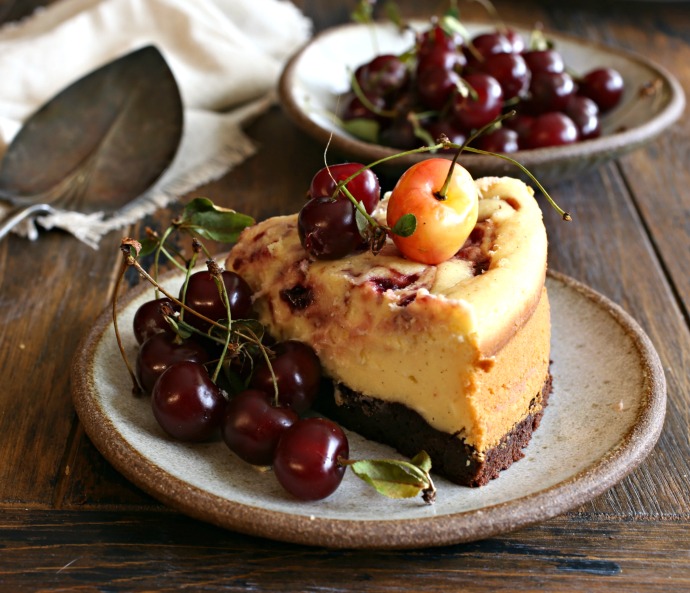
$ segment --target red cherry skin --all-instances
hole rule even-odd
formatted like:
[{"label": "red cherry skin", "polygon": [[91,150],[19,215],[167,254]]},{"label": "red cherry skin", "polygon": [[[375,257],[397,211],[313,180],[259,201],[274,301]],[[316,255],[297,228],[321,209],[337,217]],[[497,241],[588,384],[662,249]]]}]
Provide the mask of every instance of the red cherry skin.
[{"label": "red cherry skin", "polygon": [[[308,410],[318,393],[322,376],[321,364],[314,350],[307,344],[293,340],[277,343],[273,348],[276,355],[270,362],[276,379],[279,394],[278,398],[279,404],[291,408],[300,414]],[[267,363],[261,363],[256,367],[250,383],[251,387],[269,394],[273,394],[275,389],[272,376]]]},{"label": "red cherry skin", "polygon": [[519,150],[519,141],[518,132],[510,128],[502,127],[494,130],[477,138],[474,144],[479,149],[494,153],[512,153]]},{"label": "red cherry skin", "polygon": [[[216,321],[227,318],[227,312],[214,279],[210,272],[205,270],[191,274],[187,288],[184,302],[194,310],[208,318]],[[252,318],[252,290],[243,278],[234,272],[226,270],[222,272],[223,282],[229,299],[231,315],[234,320]],[[183,320],[203,332],[208,331],[212,325],[191,313],[185,311]]]},{"label": "red cherry skin", "polygon": [[156,382],[152,392],[151,403],[155,418],[168,435],[180,441],[200,442],[210,439],[220,426],[226,402],[221,390],[214,384],[203,365],[190,361],[180,361],[167,368]]},{"label": "red cherry skin", "polygon": [[578,92],[582,95],[587,96],[595,102],[602,113],[606,113],[618,105],[622,97],[624,90],[624,81],[620,73],[616,70],[612,68],[597,68],[585,74],[579,82],[580,86]]},{"label": "red cherry skin", "polygon": [[278,444],[273,462],[274,472],[279,482],[289,493],[302,500],[311,501],[323,499],[332,494],[341,483],[346,468],[338,462],[338,458],[347,459],[349,455],[349,446],[346,435],[336,423],[324,418],[314,417],[300,420],[294,424],[283,433]]},{"label": "red cherry skin", "polygon": [[175,339],[174,335],[166,333],[157,333],[150,337],[140,346],[136,362],[136,374],[140,385],[146,393],[151,393],[155,383],[162,373],[171,365],[180,361],[194,361],[202,364],[209,361],[210,357],[204,347],[194,340],[189,339],[179,343]]},{"label": "red cherry skin", "polygon": [[[309,198],[333,197],[338,183],[345,180],[355,173],[360,172],[356,177],[349,182],[346,187],[357,201],[363,203],[367,212],[371,214],[379,203],[381,190],[379,180],[376,174],[369,169],[364,169],[365,165],[358,163],[342,163],[324,167],[315,174],[311,181],[308,193]],[[336,197],[347,201],[347,197],[340,191]]]},{"label": "red cherry skin", "polygon": [[526,148],[539,148],[553,146],[572,144],[578,140],[578,131],[576,125],[569,117],[562,113],[558,112],[549,112],[535,118],[534,122],[528,134],[525,139],[525,144]]},{"label": "red cherry skin", "polygon": [[465,80],[476,94],[476,99],[471,96],[464,97],[458,93],[452,105],[453,120],[456,126],[463,130],[478,129],[494,120],[500,115],[503,105],[503,93],[499,82],[491,76],[480,73],[466,75]]},{"label": "red cherry skin", "polygon": [[221,426],[221,434],[226,445],[243,460],[254,465],[271,465],[278,442],[284,431],[298,421],[299,415],[292,409],[273,405],[273,398],[264,392],[256,390],[245,390],[234,397],[228,402]]},{"label": "red cherry skin", "polygon": [[173,330],[161,312],[161,306],[168,306],[173,310],[176,308],[168,297],[163,297],[145,303],[140,306],[135,313],[133,320],[133,331],[135,338],[140,345],[155,333],[167,333],[174,334]]}]

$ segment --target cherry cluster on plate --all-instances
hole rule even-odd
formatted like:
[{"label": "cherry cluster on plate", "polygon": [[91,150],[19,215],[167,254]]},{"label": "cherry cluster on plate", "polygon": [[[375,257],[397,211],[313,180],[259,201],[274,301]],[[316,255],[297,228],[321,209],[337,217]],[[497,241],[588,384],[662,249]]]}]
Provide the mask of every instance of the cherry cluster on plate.
[{"label": "cherry cluster on plate", "polygon": [[370,123],[367,140],[402,149],[411,149],[434,141],[443,134],[456,144],[463,144],[471,135],[510,110],[515,110],[517,114],[471,142],[472,147],[491,152],[509,153],[520,150],[567,144],[598,137],[601,133],[600,116],[619,105],[624,89],[624,80],[614,68],[596,68],[578,77],[569,71],[561,54],[540,36],[528,47],[523,37],[512,29],[498,29],[482,33],[466,41],[435,22],[427,29],[418,34],[414,48],[403,55],[383,54],[360,66],[354,72],[351,92],[346,99],[341,114],[345,127],[354,134],[363,129],[362,122]]},{"label": "cherry cluster on plate", "polygon": [[[342,480],[346,467],[340,461],[348,459],[349,447],[346,435],[336,423],[324,418],[302,416],[310,409],[319,389],[322,375],[320,361],[310,346],[296,341],[272,342],[268,337],[256,343],[254,360],[231,358],[229,373],[241,380],[243,386],[230,396],[208,372],[216,366],[222,347],[213,337],[212,322],[227,325],[227,310],[213,274],[205,269],[190,276],[180,301],[207,319],[202,319],[185,309],[180,320],[180,307],[172,299],[164,297],[146,302],[136,310],[133,322],[134,335],[139,345],[136,367],[137,381],[144,391],[151,394],[153,415],[167,434],[180,441],[195,442],[209,440],[219,433],[229,448],[247,463],[262,466],[271,465],[280,484],[293,495],[302,500],[320,500],[334,492]],[[233,320],[251,320],[253,316],[250,286],[238,274],[225,270],[221,276]],[[199,331],[183,339],[169,322],[170,318],[186,323]]]}]

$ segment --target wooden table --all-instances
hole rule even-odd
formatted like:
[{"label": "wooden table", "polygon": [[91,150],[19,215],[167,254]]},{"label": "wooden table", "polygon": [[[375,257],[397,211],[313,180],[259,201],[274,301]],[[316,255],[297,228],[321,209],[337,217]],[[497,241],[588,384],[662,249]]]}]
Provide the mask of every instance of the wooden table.
[{"label": "wooden table", "polygon": [[[120,257],[117,244],[124,234],[139,235],[145,226],[161,227],[178,209],[164,210],[132,229],[107,235],[96,252],[61,232],[44,232],[36,243],[13,236],[0,243],[0,370],[0,591],[170,591],[174,590],[331,591],[527,591],[538,590],[655,591],[690,590],[690,137],[687,117],[649,146],[576,179],[549,185],[552,196],[575,216],[576,223],[565,226],[549,208],[544,209],[550,240],[550,267],[579,279],[615,301],[639,321],[659,352],[669,385],[666,425],[655,450],[639,468],[603,495],[555,519],[475,543],[411,551],[338,551],[284,544],[226,531],[188,518],[156,502],[120,476],[96,450],[85,435],[70,401],[69,364],[80,338],[109,302]],[[496,2],[503,19],[527,26],[541,20],[550,31],[571,33],[637,51],[672,70],[690,95],[690,9],[686,3],[610,2],[602,10],[596,3]],[[260,146],[259,153],[217,182],[192,192],[260,218],[297,209],[312,175],[322,164],[324,147],[302,134],[276,107],[247,130]],[[298,2],[318,29],[347,20],[354,2],[307,0]],[[482,13],[480,5],[468,2],[463,14],[471,17]],[[406,16],[420,10],[411,0],[402,4]]]}]

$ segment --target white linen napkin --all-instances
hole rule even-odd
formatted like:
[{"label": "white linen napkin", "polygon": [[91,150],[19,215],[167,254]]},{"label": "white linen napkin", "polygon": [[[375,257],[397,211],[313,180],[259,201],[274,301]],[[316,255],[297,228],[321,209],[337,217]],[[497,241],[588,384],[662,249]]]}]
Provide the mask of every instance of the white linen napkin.
[{"label": "white linen napkin", "polygon": [[[38,235],[34,222],[45,228],[62,228],[96,249],[103,234],[131,223],[196,187],[221,176],[255,151],[255,145],[242,133],[241,126],[268,108],[275,99],[275,86],[284,62],[311,34],[311,22],[288,0],[59,0],[18,23],[10,23],[0,29],[0,156],[27,117],[61,90],[87,73],[138,48],[152,44],[161,51],[177,80],[184,107],[184,129],[180,148],[171,166],[152,189],[116,214],[107,218],[101,213],[86,215],[63,212],[29,221],[17,230],[34,240]],[[8,208],[0,202],[0,219]]]}]

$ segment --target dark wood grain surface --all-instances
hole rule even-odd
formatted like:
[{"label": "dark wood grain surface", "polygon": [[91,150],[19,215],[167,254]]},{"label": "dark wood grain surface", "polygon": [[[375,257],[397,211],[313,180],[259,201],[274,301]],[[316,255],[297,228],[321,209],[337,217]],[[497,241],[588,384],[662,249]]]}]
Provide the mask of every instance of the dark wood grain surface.
[{"label": "dark wood grain surface", "polygon": [[[109,302],[120,259],[118,248],[121,235],[138,236],[145,226],[161,228],[179,209],[179,205],[159,212],[133,228],[108,234],[95,251],[62,232],[43,232],[36,243],[13,236],[0,242],[0,591],[436,591],[690,591],[690,125],[686,117],[649,146],[573,180],[549,185],[553,197],[574,215],[576,222],[565,226],[549,208],[544,211],[550,239],[550,267],[579,279],[618,303],[640,323],[659,352],[668,385],[667,418],[658,445],[642,465],[605,494],[559,518],[475,543],[426,550],[373,552],[339,551],[290,545],[237,534],[189,519],[159,504],[120,476],[89,442],[72,407],[69,380],[70,361],[81,337]],[[672,71],[690,95],[690,7],[684,2],[495,2],[504,19],[527,26],[539,21],[553,31],[569,33],[637,51]],[[276,107],[247,128],[257,143],[259,153],[216,182],[192,192],[260,218],[296,211],[313,173],[322,165],[324,148],[303,134]],[[337,0],[303,0],[296,3],[313,19],[316,31],[347,20],[354,3]],[[405,15],[435,12],[436,3],[401,2]],[[21,16],[20,2],[1,5],[0,15]],[[460,3],[467,18],[483,13],[479,3]]]}]

